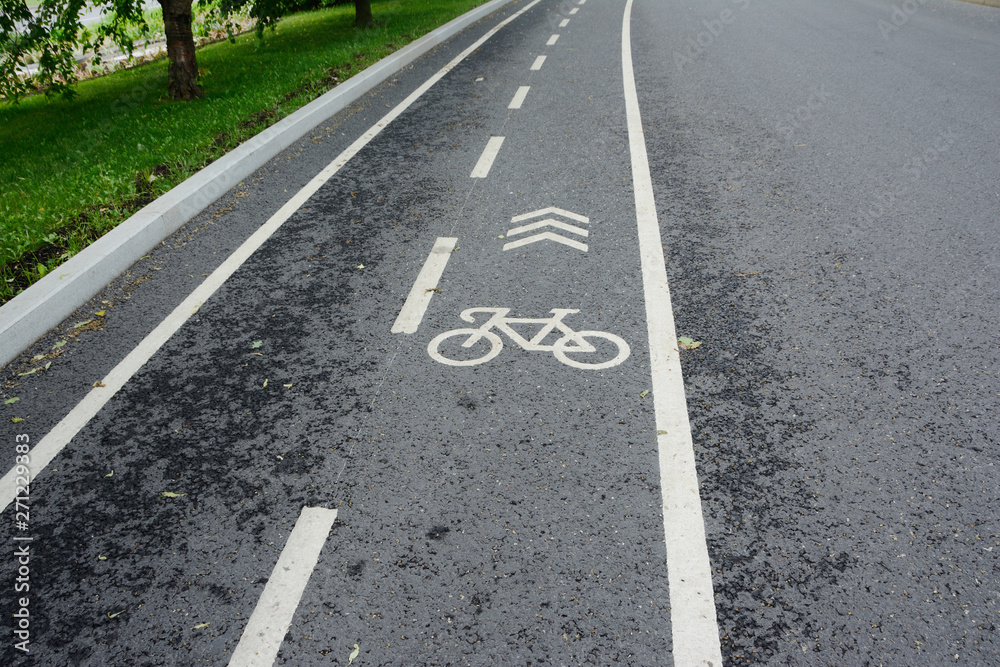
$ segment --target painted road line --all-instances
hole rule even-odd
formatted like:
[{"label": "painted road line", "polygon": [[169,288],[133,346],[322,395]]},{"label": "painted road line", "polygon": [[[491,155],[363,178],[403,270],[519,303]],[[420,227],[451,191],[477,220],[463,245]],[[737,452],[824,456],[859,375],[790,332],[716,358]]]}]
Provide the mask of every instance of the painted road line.
[{"label": "painted road line", "polygon": [[522,104],[523,103],[530,88],[529,86],[520,86],[508,106],[508,109],[520,109]]},{"label": "painted road line", "polygon": [[545,232],[507,243],[503,246],[503,251],[510,250],[530,244],[547,240],[553,241],[570,247],[583,252],[588,252],[588,245],[572,239],[550,232]]},{"label": "painted road line", "polygon": [[548,226],[555,227],[566,231],[586,237],[590,234],[588,230],[553,219],[546,219],[511,229],[507,232],[507,236],[514,236]]},{"label": "painted road line", "polygon": [[337,509],[316,508],[304,507],[277,561],[229,663],[233,667],[270,667],[274,663],[284,637],[290,627],[294,614],[318,559],[337,514]]},{"label": "painted road line", "polygon": [[560,28],[565,27],[567,26],[570,21],[570,19],[569,18],[565,18],[560,22],[559,26]]},{"label": "painted road line", "polygon": [[[152,331],[93,389],[29,452],[34,478],[41,471],[153,355],[218,289],[281,225],[356,154],[436,83],[500,30],[542,0],[534,0],[518,11],[500,22],[421,85],[339,155],[283,206],[214,271]],[[11,468],[0,481],[0,511],[4,510],[13,500],[17,491],[15,468]]]},{"label": "painted road line", "polygon": [[504,137],[495,137],[490,139],[473,170],[469,176],[473,178],[485,178],[488,174],[504,140]]},{"label": "painted road line", "polygon": [[630,22],[633,0],[627,0],[622,25],[622,57],[625,99],[650,354],[652,383],[658,448],[670,598],[674,664],[681,667],[723,664],[699,488],[668,283],[632,64]]},{"label": "painted road line", "polygon": [[578,214],[556,207],[548,207],[512,217],[510,222],[514,223],[543,215],[554,214],[571,219],[575,220],[582,223],[590,223],[589,217]]},{"label": "painted road line", "polygon": [[531,65],[530,70],[536,71],[541,69],[542,65],[546,59],[546,55],[539,55],[535,60],[533,64]]},{"label": "painted road line", "polygon": [[426,261],[418,275],[400,312],[391,329],[391,333],[402,333],[411,334],[416,332],[428,307],[449,259],[456,246],[457,238],[447,237],[438,237]]},{"label": "painted road line", "polygon": [[549,39],[546,44],[548,46],[555,45],[557,41],[559,38],[559,34],[553,34]]},{"label": "painted road line", "polygon": [[572,8],[569,12],[570,15],[572,15],[576,14],[579,10],[579,8]]}]

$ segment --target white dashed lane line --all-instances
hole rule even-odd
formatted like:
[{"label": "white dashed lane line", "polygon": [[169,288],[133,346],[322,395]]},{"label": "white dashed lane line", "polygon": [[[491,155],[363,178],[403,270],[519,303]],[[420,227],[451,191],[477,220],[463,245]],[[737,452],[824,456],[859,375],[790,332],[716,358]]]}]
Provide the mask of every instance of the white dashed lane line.
[{"label": "white dashed lane line", "polygon": [[504,140],[504,137],[493,136],[488,142],[476,165],[470,175],[473,178],[486,178],[488,174]]},{"label": "white dashed lane line", "polygon": [[546,58],[546,55],[539,55],[531,66],[530,69],[534,71],[540,70]]},{"label": "white dashed lane line", "polygon": [[391,329],[391,333],[402,333],[411,334],[416,332],[428,307],[449,259],[456,246],[457,238],[451,237],[438,237],[407,298],[396,320]]},{"label": "white dashed lane line", "polygon": [[337,509],[304,507],[277,561],[229,663],[233,667],[270,667],[274,663],[284,637],[290,627],[294,614],[318,559],[337,514]]},{"label": "white dashed lane line", "polygon": [[530,89],[530,86],[520,86],[508,106],[508,109],[520,109]]}]

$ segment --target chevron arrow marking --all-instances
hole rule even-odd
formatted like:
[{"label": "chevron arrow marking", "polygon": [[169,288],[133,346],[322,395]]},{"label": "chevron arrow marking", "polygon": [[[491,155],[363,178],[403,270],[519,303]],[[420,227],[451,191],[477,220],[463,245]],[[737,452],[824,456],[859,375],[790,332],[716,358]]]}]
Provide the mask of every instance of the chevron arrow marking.
[{"label": "chevron arrow marking", "polygon": [[506,251],[532,243],[548,240],[554,241],[587,253],[588,248],[587,244],[576,241],[551,232],[543,232],[505,244],[502,250]]},{"label": "chevron arrow marking", "polygon": [[525,225],[509,230],[507,236],[513,236],[547,226],[551,226],[576,234],[580,235],[585,237],[589,235],[588,230],[553,219],[547,219]]},{"label": "chevron arrow marking", "polygon": [[555,207],[549,207],[513,217],[510,221],[515,223],[524,220],[549,214],[555,214],[583,223],[589,223],[589,218],[566,210]]}]

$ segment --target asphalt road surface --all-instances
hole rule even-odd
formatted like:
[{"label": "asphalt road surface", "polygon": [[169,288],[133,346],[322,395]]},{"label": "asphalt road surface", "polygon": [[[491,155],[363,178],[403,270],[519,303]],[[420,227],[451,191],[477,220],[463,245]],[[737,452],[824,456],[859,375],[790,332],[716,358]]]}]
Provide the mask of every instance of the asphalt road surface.
[{"label": "asphalt road surface", "polygon": [[959,2],[833,2],[517,1],[422,59],[247,179],[4,371],[3,451],[12,472],[21,448],[31,499],[4,498],[8,558],[0,560],[3,616],[13,621],[1,662],[13,665],[655,665],[993,665],[1000,662],[995,628],[1000,594],[997,455],[1000,169],[1000,11]]}]

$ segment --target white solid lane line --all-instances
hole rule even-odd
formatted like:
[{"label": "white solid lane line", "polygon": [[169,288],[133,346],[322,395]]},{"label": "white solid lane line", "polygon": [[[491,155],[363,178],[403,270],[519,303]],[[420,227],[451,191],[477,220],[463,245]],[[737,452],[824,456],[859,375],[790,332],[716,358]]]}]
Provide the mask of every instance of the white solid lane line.
[{"label": "white solid lane line", "polygon": [[508,109],[520,109],[530,88],[529,86],[520,86],[508,106]]},{"label": "white solid lane line", "polygon": [[533,64],[531,65],[530,70],[537,71],[535,70],[540,70],[546,58],[546,55],[539,55],[535,60]]},{"label": "white solid lane line", "polygon": [[488,174],[504,140],[504,137],[495,137],[490,139],[473,170],[469,176],[473,178],[486,178]]},{"label": "white solid lane line", "polygon": [[674,664],[680,667],[723,665],[722,660],[713,589],[692,440],[662,245],[639,108],[631,55],[630,20],[633,0],[627,0],[622,27],[622,57],[625,98],[648,333],[651,361],[652,390],[656,423],[670,598]]},{"label": "white solid lane line", "polygon": [[270,667],[274,663],[284,637],[290,626],[295,612],[337,514],[335,509],[304,507],[277,561],[229,663],[233,667]]},{"label": "white solid lane line", "polygon": [[[431,77],[347,148],[284,205],[214,271],[119,363],[102,381],[103,386],[93,389],[29,452],[33,479],[37,476],[44,468],[152,356],[278,228],[345,164],[430,88],[501,29],[540,2],[535,0],[499,23]],[[4,510],[13,500],[17,491],[15,468],[11,468],[0,481],[0,511]]]},{"label": "white solid lane line", "polygon": [[557,41],[559,38],[559,34],[553,34],[549,39],[546,44],[548,46],[555,45]]},{"label": "white solid lane line", "polygon": [[419,273],[407,298],[396,320],[391,329],[391,333],[402,333],[411,334],[416,332],[428,307],[449,259],[457,243],[457,238],[447,237],[438,237],[424,265]]}]

